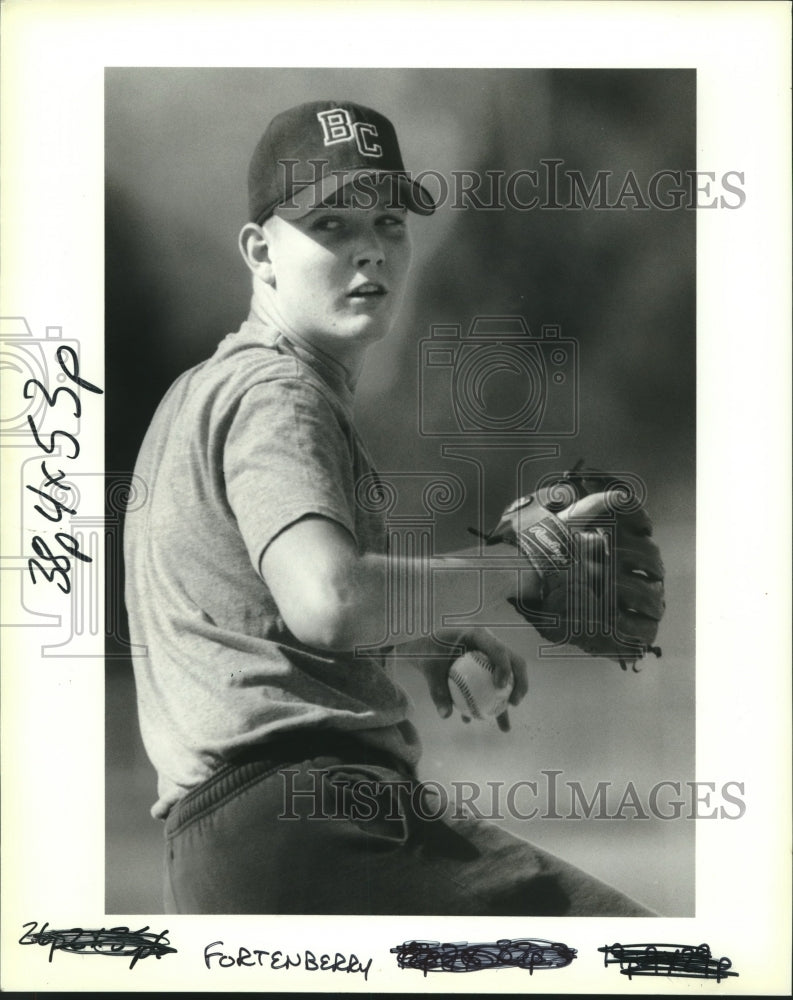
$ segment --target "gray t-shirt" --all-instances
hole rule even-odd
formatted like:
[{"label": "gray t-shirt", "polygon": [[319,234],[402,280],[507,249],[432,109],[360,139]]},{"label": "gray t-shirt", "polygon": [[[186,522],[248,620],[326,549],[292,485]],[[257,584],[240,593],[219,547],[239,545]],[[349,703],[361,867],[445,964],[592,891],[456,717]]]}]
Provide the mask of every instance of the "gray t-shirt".
[{"label": "gray t-shirt", "polygon": [[133,658],[143,743],[158,773],[158,795],[151,814],[164,819],[175,802],[240,750],[294,730],[342,729],[415,765],[421,752],[418,737],[408,718],[409,699],[390,676],[383,657],[319,651],[301,644],[288,630],[260,572],[261,557],[269,542],[282,530],[309,513],[336,520],[351,532],[360,551],[385,551],[385,527],[380,514],[356,502],[356,483],[375,472],[351,421],[352,396],[340,367],[252,313],[239,331],[224,338],[213,357],[182,375],[172,386],[155,413],[134,469],[149,490],[146,504],[126,516],[125,535],[126,596],[132,642],[146,647],[147,655]]}]

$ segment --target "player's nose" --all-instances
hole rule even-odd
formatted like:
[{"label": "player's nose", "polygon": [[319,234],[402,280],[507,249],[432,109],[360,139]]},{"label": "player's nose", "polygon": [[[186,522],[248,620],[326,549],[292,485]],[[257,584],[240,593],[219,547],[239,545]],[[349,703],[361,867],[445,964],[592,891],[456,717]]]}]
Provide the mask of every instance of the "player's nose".
[{"label": "player's nose", "polygon": [[368,265],[382,265],[385,261],[385,255],[382,248],[373,242],[357,249],[353,255],[353,261],[354,265],[357,269],[361,269]]}]

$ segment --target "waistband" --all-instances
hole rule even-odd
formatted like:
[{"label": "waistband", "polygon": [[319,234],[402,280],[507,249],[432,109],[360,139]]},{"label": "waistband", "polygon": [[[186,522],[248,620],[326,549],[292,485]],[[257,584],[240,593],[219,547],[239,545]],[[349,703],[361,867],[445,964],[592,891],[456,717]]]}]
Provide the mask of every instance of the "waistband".
[{"label": "waistband", "polygon": [[285,767],[319,757],[337,758],[345,763],[383,767],[395,771],[412,780],[416,777],[414,770],[404,761],[389,752],[367,744],[346,733],[329,731],[291,732],[268,742],[249,747],[237,753],[232,760],[190,791],[174,805],[166,819],[166,837],[171,838],[204,813],[212,810],[237,794],[247,786]]}]

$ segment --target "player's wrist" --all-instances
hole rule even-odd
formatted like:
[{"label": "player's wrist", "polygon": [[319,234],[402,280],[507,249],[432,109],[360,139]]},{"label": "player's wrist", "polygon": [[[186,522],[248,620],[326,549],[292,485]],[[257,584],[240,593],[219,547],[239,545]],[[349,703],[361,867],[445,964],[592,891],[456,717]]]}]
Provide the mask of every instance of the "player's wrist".
[{"label": "player's wrist", "polygon": [[435,560],[434,569],[438,570],[433,580],[434,610],[437,618],[436,631],[448,616],[461,613],[462,609],[478,609],[478,617],[493,622],[504,620],[504,610],[507,604],[518,600],[529,605],[540,600],[542,593],[542,576],[513,546],[499,543],[482,551],[478,548],[441,557]]}]

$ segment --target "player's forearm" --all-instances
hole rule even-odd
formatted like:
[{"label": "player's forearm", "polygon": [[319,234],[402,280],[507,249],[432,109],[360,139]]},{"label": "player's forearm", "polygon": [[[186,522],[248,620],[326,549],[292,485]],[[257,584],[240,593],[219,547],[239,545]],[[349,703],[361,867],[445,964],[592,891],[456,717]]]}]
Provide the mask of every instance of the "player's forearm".
[{"label": "player's forearm", "polygon": [[369,554],[359,558],[351,571],[349,583],[339,607],[338,632],[333,639],[337,648],[397,645],[460,623],[461,619],[483,621],[504,618],[507,598],[520,592],[525,599],[536,584],[515,549],[500,545],[496,551],[473,549],[444,556],[414,559]]},{"label": "player's forearm", "polygon": [[494,624],[511,620],[511,611],[506,602],[509,596],[531,597],[536,580],[532,569],[513,546],[501,544],[438,557],[408,558],[392,555],[359,554],[350,534],[340,525],[320,517],[304,517],[274,539],[262,555],[262,574],[289,630],[305,645],[327,650],[348,650],[363,646],[393,646],[438,633],[442,629]]}]

